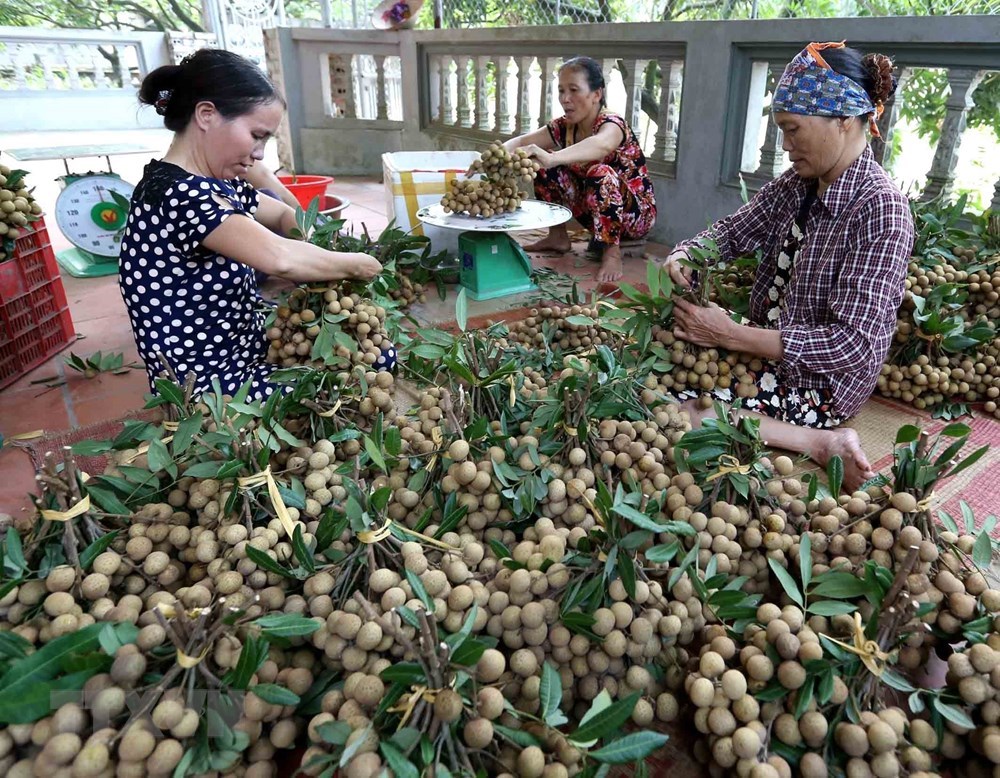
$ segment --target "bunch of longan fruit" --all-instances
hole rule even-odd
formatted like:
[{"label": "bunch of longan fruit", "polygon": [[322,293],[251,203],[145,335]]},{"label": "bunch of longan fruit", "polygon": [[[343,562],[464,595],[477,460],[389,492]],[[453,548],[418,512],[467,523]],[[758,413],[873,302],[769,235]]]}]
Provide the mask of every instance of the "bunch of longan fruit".
[{"label": "bunch of longan fruit", "polygon": [[517,149],[512,153],[506,149],[500,141],[495,141],[471,166],[470,173],[481,174],[482,178],[456,178],[451,181],[449,193],[444,196],[441,203],[446,213],[456,213],[486,217],[514,211],[520,207],[522,199],[519,182],[532,182],[540,168],[539,163],[531,159],[525,149]]}]

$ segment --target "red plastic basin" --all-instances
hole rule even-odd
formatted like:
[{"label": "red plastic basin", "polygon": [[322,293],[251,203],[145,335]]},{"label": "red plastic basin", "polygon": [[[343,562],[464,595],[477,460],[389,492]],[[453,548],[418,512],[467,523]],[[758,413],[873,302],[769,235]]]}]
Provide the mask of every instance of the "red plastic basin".
[{"label": "red plastic basin", "polygon": [[334,182],[334,178],[330,176],[306,175],[298,175],[297,177],[287,176],[278,176],[279,180],[292,192],[303,208],[308,208],[314,198],[323,196],[328,186]]}]

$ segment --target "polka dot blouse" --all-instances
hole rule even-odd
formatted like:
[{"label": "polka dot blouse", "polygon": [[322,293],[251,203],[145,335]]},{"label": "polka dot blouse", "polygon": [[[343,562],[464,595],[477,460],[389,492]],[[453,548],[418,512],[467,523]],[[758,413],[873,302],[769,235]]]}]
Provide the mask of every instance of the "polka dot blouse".
[{"label": "polka dot blouse", "polygon": [[276,368],[266,362],[265,307],[258,294],[253,269],[203,247],[203,240],[228,217],[252,217],[258,207],[258,195],[252,186],[239,180],[221,180],[193,175],[169,162],[151,161],[134,193],[121,248],[119,285],[129,315],[139,355],[144,360],[151,387],[163,367],[158,355],[162,354],[183,383],[193,373],[196,393],[212,391],[212,379],[217,377],[224,393],[233,394],[247,381],[252,382],[250,397],[260,400],[273,390],[266,377]]}]

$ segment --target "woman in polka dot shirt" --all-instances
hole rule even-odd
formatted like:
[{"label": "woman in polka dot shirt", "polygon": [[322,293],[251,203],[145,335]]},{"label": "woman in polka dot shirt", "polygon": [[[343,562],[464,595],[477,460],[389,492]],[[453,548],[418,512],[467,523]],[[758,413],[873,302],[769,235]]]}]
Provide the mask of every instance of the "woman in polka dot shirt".
[{"label": "woman in polka dot shirt", "polygon": [[243,179],[250,168],[263,158],[264,145],[277,129],[286,105],[265,74],[251,62],[227,51],[202,49],[175,66],[160,67],[145,77],[138,96],[142,103],[153,105],[175,135],[165,158],[149,162],[134,193],[120,253],[120,284],[140,356],[145,362],[151,386],[167,361],[182,382],[193,373],[196,393],[211,391],[213,379],[218,379],[224,393],[233,394],[249,380],[253,398],[266,397],[275,387],[266,380],[275,367],[266,363],[265,307],[257,292],[254,270],[297,281],[370,280],[382,270],[379,262],[367,254],[331,252],[288,237],[296,227],[294,210],[276,199],[261,196]]}]

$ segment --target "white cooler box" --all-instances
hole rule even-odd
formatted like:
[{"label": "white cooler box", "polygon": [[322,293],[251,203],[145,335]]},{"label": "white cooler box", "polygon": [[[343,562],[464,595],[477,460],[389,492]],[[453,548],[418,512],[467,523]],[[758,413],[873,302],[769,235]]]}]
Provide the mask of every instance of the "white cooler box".
[{"label": "white cooler box", "polygon": [[451,180],[464,174],[480,154],[475,151],[430,151],[426,152],[392,152],[382,154],[384,183],[388,217],[401,229],[417,235],[424,235],[430,239],[433,253],[447,251],[450,256],[457,256],[459,231],[421,225],[415,214],[420,208],[438,203],[447,192]]}]

